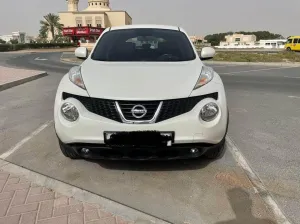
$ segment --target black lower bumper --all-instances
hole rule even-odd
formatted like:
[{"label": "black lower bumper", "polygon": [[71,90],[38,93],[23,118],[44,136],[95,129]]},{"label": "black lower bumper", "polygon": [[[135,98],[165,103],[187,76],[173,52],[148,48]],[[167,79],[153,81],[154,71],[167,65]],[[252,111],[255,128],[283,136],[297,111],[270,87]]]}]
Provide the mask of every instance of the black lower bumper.
[{"label": "black lower bumper", "polygon": [[75,151],[80,157],[87,159],[93,159],[116,160],[170,160],[183,159],[196,158],[202,156],[206,151],[218,146],[218,143],[217,145],[201,143],[185,144],[174,144],[168,147],[130,147],[132,148],[124,147],[111,147],[104,144],[96,144],[78,143],[73,144],[67,144],[68,148]]}]

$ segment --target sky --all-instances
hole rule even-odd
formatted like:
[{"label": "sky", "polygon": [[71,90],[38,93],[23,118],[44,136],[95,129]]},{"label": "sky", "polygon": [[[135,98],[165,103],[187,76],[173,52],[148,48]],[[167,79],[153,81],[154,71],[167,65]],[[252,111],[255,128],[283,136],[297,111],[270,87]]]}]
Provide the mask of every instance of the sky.
[{"label": "sky", "polygon": [[[265,30],[276,33],[280,33],[284,36],[295,35],[300,35],[298,21],[300,21],[300,0],[288,0],[284,1],[274,0],[217,0],[219,1],[188,0],[110,0],[112,10],[126,10],[133,19],[133,24],[141,24],[145,23],[158,24],[174,25],[183,27],[187,31],[189,35],[197,35],[204,36],[208,34],[231,31],[235,32],[240,31],[252,31]],[[0,35],[9,34],[14,31],[23,31],[30,35],[37,35],[40,26],[39,23],[43,16],[49,13],[56,13],[67,10],[67,0],[1,0],[0,15]],[[80,0],[80,9],[87,8],[87,0]]]}]

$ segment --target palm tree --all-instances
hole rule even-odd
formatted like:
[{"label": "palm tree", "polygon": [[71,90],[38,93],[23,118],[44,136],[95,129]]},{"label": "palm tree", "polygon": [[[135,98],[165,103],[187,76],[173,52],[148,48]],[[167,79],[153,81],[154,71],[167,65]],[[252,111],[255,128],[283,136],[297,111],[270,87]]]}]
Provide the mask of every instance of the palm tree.
[{"label": "palm tree", "polygon": [[41,27],[40,31],[42,31],[42,33],[49,32],[51,33],[52,39],[53,40],[54,40],[56,35],[55,36],[55,31],[61,31],[63,27],[63,25],[59,23],[60,18],[57,15],[50,13],[43,17],[45,19],[40,21]]}]

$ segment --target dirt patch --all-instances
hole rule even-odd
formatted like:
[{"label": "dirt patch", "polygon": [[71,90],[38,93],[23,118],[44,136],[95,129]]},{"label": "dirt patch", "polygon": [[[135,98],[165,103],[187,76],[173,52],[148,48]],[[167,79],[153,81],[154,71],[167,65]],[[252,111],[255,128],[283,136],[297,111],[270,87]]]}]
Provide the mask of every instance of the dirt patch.
[{"label": "dirt patch", "polygon": [[239,187],[249,189],[253,187],[253,186],[250,181],[246,176],[247,175],[242,174],[238,174],[233,172],[232,173],[222,172],[215,175],[215,179],[222,183],[222,184],[229,185],[235,187]]}]

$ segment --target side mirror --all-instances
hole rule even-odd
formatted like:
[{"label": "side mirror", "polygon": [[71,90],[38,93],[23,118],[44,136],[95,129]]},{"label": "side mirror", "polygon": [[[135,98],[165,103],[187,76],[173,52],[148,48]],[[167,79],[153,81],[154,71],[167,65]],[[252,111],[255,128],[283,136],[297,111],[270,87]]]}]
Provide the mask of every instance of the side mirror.
[{"label": "side mirror", "polygon": [[77,58],[85,60],[88,56],[88,49],[85,47],[78,47],[75,51],[75,55]]},{"label": "side mirror", "polygon": [[203,60],[207,60],[211,59],[215,56],[216,52],[214,48],[210,47],[203,47],[200,53],[200,59]]}]

